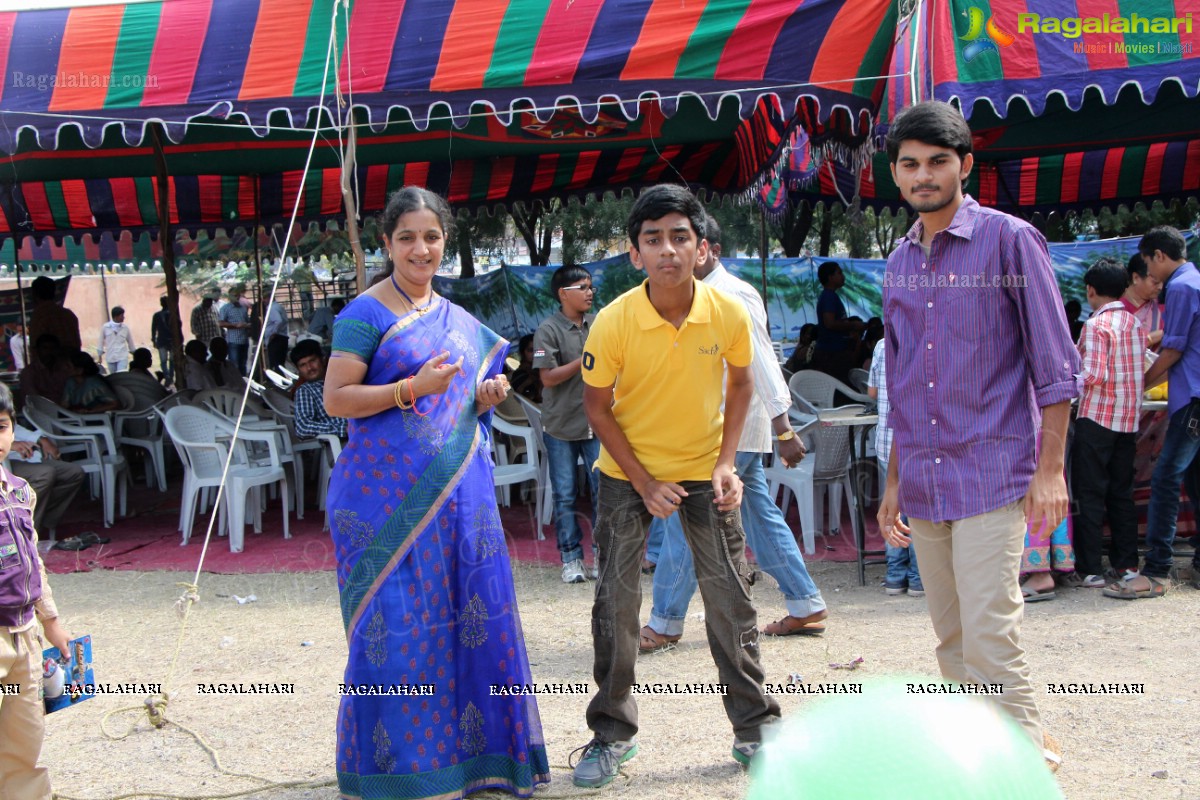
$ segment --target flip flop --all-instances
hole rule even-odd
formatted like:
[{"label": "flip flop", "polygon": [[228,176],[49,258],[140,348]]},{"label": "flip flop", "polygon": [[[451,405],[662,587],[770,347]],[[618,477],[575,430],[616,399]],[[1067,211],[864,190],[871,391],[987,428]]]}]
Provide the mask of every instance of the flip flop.
[{"label": "flip flop", "polygon": [[822,635],[827,627],[821,622],[829,615],[825,609],[803,618],[797,618],[790,615],[767,625],[762,630],[763,634],[773,636],[792,636],[796,635],[813,636]]},{"label": "flip flop", "polygon": [[650,654],[674,649],[681,638],[681,635],[670,636],[656,632],[648,624],[640,630],[639,654]]},{"label": "flip flop", "polygon": [[76,535],[56,542],[52,549],[68,551],[79,551],[91,546]]},{"label": "flip flop", "polygon": [[1147,578],[1151,587],[1147,589],[1134,589],[1131,584],[1123,580],[1115,582],[1101,591],[1104,596],[1126,600],[1131,600],[1164,596],[1168,589],[1168,582],[1149,576],[1141,576]]},{"label": "flip flop", "polygon": [[1029,603],[1056,599],[1056,592],[1052,589],[1040,591],[1021,585],[1022,596],[1025,603]]},{"label": "flip flop", "polygon": [[95,533],[89,531],[79,535],[78,539],[86,545],[97,545],[110,543],[111,539],[106,537],[102,537]]}]

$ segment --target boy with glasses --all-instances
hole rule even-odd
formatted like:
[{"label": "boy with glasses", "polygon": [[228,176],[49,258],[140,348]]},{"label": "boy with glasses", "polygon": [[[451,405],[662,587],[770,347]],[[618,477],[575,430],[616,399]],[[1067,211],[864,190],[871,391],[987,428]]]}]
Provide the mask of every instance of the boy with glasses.
[{"label": "boy with glasses", "polygon": [[569,584],[585,582],[581,531],[576,517],[575,500],[578,493],[576,463],[582,457],[587,472],[593,506],[592,524],[594,529],[598,479],[594,465],[599,456],[600,442],[594,435],[582,410],[583,386],[581,367],[583,351],[594,317],[590,312],[594,297],[591,275],[586,269],[576,266],[563,266],[551,278],[551,292],[559,301],[560,309],[542,322],[534,336],[533,365],[540,370],[542,386],[542,418],[554,503],[554,524],[562,565],[562,581]]}]

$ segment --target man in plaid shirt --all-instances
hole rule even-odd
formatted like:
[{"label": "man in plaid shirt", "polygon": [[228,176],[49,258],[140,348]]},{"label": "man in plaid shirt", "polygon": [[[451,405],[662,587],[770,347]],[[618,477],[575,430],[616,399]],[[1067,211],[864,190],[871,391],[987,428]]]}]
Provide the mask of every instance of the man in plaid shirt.
[{"label": "man in plaid shirt", "polygon": [[205,294],[200,303],[193,307],[190,317],[190,325],[193,337],[208,347],[213,338],[224,338],[217,312],[213,307],[216,301],[220,299],[220,290],[211,290]]},{"label": "man in plaid shirt", "polygon": [[323,402],[324,381],[327,364],[321,343],[312,339],[300,340],[291,353],[291,359],[303,381],[295,391],[293,412],[295,433],[299,438],[311,438],[324,434],[334,434],[344,441],[347,437],[347,419],[329,416]]},{"label": "man in plaid shirt", "polygon": [[1078,346],[1083,360],[1079,380],[1082,385],[1071,454],[1074,539],[1077,571],[1087,588],[1102,588],[1105,584],[1101,561],[1103,520],[1107,510],[1111,533],[1109,557],[1111,567],[1122,577],[1138,574],[1137,518],[1133,497],[1134,459],[1143,384],[1143,363],[1148,335],[1138,320],[1121,301],[1129,278],[1124,265],[1101,258],[1084,275],[1088,302],[1093,311],[1084,327]]}]

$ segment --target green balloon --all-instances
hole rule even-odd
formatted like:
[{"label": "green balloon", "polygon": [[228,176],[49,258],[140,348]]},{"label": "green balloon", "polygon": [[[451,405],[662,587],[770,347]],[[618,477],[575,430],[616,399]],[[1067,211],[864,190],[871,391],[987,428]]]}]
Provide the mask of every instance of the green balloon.
[{"label": "green balloon", "polygon": [[998,707],[978,696],[920,693],[909,690],[909,686],[931,687],[927,677],[864,683],[861,694],[837,696],[813,703],[771,730],[751,766],[748,800],[1052,800],[1063,797],[1039,750],[1024,731]]}]

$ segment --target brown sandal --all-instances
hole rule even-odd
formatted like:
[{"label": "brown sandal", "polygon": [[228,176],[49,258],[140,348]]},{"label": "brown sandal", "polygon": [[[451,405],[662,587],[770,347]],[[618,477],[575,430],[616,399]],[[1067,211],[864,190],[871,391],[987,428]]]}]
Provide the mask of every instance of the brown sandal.
[{"label": "brown sandal", "polygon": [[681,639],[681,635],[670,636],[656,632],[647,624],[640,630],[639,654],[649,654],[673,649]]},{"label": "brown sandal", "polygon": [[824,634],[826,626],[820,623],[827,618],[829,612],[825,609],[803,618],[794,617],[790,615],[769,624],[763,628],[762,633],[773,636],[784,636],[803,635],[812,636]]}]

